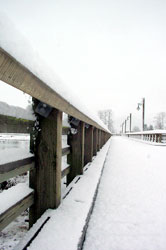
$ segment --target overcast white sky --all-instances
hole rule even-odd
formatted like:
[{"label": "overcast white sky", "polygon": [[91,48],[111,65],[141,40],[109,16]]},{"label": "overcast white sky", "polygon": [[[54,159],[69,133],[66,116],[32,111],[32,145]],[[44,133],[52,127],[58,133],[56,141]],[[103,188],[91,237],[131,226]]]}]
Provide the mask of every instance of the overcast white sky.
[{"label": "overcast white sky", "polygon": [[[148,123],[156,112],[166,111],[166,5],[166,0],[128,0],[69,0],[0,0],[0,10],[6,13],[14,23],[17,28],[29,39],[33,46],[41,56],[55,71],[65,84],[69,85],[76,95],[81,97],[91,109],[95,110],[109,108],[113,110],[115,119],[121,124],[131,111],[135,117],[141,117],[141,113],[136,111],[137,102],[140,102],[142,97],[146,97],[146,114]],[[16,105],[24,105],[23,94],[19,97],[12,100],[13,92],[8,90],[6,95],[6,84],[0,82],[0,100],[10,102]]]}]

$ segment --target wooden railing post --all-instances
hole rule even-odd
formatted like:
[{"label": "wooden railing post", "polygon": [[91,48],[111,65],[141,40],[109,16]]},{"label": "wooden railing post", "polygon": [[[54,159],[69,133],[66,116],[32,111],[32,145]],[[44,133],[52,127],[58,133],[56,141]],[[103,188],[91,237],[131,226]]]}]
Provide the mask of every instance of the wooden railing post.
[{"label": "wooden railing post", "polygon": [[102,130],[101,132],[101,149],[103,147],[104,143],[104,134]]},{"label": "wooden railing post", "polygon": [[101,131],[102,130],[98,129],[98,149],[97,147],[98,151],[101,149]]},{"label": "wooden railing post", "polygon": [[70,133],[68,136],[68,144],[69,144],[71,148],[71,152],[67,157],[67,161],[70,166],[70,172],[67,176],[67,184],[68,184],[78,175],[79,175],[83,174],[84,158],[84,147],[85,129],[85,123],[81,121],[80,120],[78,127],[77,125],[76,133],[73,133],[73,135],[71,130]]},{"label": "wooden railing post", "polygon": [[98,137],[98,129],[94,127],[93,132],[93,156],[96,156],[97,155],[97,151]]},{"label": "wooden railing post", "polygon": [[85,145],[84,160],[84,164],[85,166],[88,162],[92,162],[93,152],[93,127],[91,126],[87,127],[89,128],[85,128]]},{"label": "wooden railing post", "polygon": [[61,169],[62,147],[62,112],[55,109],[54,108],[47,118],[37,115],[38,119],[37,126],[35,130],[36,134],[34,149],[35,159],[35,170],[31,171],[30,180],[30,185],[35,191],[35,202],[30,211],[30,226],[49,208],[57,208],[61,201]]}]

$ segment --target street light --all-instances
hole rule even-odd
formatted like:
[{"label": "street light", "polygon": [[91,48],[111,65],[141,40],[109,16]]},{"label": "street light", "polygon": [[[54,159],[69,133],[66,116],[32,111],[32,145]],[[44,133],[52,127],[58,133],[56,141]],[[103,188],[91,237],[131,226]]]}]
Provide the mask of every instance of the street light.
[{"label": "street light", "polygon": [[138,103],[137,110],[139,111],[140,110],[140,106],[142,106],[142,131],[144,131],[145,125],[144,120],[145,122],[145,98],[143,98],[142,101],[142,103]]},{"label": "street light", "polygon": [[122,135],[123,133],[124,121],[121,126],[122,128]]},{"label": "street light", "polygon": [[124,124],[125,122],[125,134],[126,132],[126,126],[127,120],[125,120]]}]

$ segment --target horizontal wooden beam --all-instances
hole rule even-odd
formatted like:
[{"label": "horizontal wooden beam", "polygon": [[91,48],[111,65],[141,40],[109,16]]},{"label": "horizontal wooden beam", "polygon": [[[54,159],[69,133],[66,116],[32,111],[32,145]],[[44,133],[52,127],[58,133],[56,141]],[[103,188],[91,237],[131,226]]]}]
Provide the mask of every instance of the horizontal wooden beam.
[{"label": "horizontal wooden beam", "polygon": [[17,168],[27,165],[31,164],[34,160],[34,156],[26,158],[16,161],[10,162],[5,164],[1,164],[0,167],[0,174],[3,174],[11,171],[16,169]]},{"label": "horizontal wooden beam", "polygon": [[14,87],[20,90],[41,101],[51,106],[84,122],[102,130],[107,132],[108,133],[109,132],[95,121],[80,111],[56,92],[45,83],[36,76],[14,58],[1,48],[0,49],[0,80],[1,80]]},{"label": "horizontal wooden beam", "polygon": [[34,195],[32,190],[32,193],[31,193],[15,204],[5,211],[4,213],[0,214],[0,231],[2,230],[9,224],[24,211],[32,205],[33,205],[34,201]]},{"label": "horizontal wooden beam", "polygon": [[63,170],[62,169],[61,178],[63,178],[70,173],[70,166],[68,166],[68,167]]},{"label": "horizontal wooden beam", "polygon": [[62,151],[62,156],[64,156],[70,154],[70,147],[65,147],[67,148],[63,148]]},{"label": "horizontal wooden beam", "polygon": [[35,168],[34,163],[34,162],[31,163],[20,167],[5,173],[1,173],[3,174],[0,173],[0,184],[1,183],[8,180],[9,179],[22,174],[27,173],[25,172],[30,171],[34,169]]}]

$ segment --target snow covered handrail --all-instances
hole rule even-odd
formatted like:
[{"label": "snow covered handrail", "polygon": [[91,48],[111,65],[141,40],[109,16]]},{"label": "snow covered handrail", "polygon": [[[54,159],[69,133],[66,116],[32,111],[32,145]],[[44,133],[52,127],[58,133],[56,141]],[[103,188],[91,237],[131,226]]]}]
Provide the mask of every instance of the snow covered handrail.
[{"label": "snow covered handrail", "polygon": [[1,80],[14,87],[47,104],[80,120],[84,122],[97,128],[107,132],[107,133],[111,133],[103,126],[102,126],[91,118],[86,115],[77,109],[77,107],[74,107],[70,102],[66,100],[59,94],[36,76],[33,73],[20,63],[14,58],[1,48],[0,49],[0,80]]},{"label": "snow covered handrail", "polygon": [[[88,112],[84,112],[78,106],[73,104],[61,95],[45,81],[40,78],[40,73],[38,77],[22,64],[4,50],[0,48],[0,79],[10,85],[25,92],[33,97],[33,109],[35,113],[36,119],[31,136],[31,152],[33,152],[35,157],[35,168],[30,171],[30,186],[34,191],[34,204],[30,208],[29,222],[31,227],[36,222],[47,209],[55,209],[61,204],[61,178],[66,177],[67,185],[70,184],[75,177],[84,173],[84,167],[87,163],[92,161],[92,159],[107,141],[112,136],[110,132],[101,121],[92,115],[87,115]],[[67,142],[70,147],[62,150],[62,135],[63,131],[62,124],[62,111],[69,115],[70,129],[64,129],[68,136]],[[61,171],[61,160],[63,155],[67,155],[67,162],[69,166],[65,170]]]},{"label": "snow covered handrail", "polygon": [[152,130],[148,131],[138,132],[134,132],[123,134],[125,135],[132,138],[139,139],[150,142],[161,144],[165,144],[166,142],[166,130]]}]

